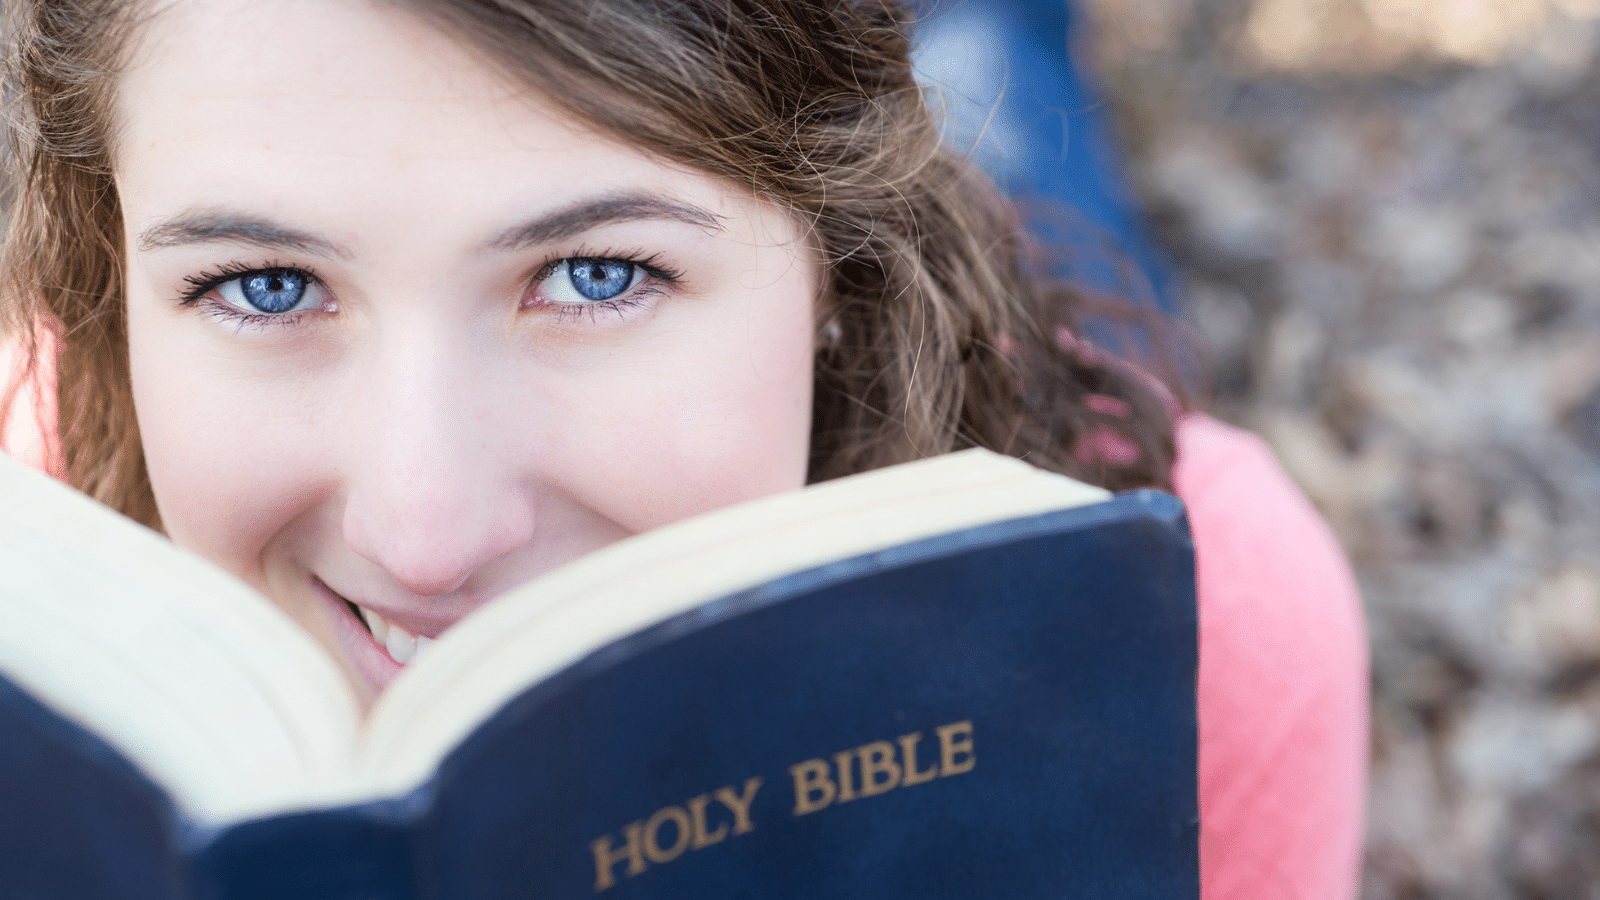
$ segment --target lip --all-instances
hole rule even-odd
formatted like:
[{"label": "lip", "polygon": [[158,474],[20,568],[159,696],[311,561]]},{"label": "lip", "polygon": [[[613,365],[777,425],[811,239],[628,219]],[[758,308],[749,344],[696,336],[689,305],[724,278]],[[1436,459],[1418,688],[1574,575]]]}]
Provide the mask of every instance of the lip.
[{"label": "lip", "polygon": [[357,619],[344,598],[334,592],[314,576],[311,580],[316,593],[324,600],[335,638],[355,672],[374,696],[382,692],[404,667],[393,659],[385,648],[379,645],[365,625]]},{"label": "lip", "polygon": [[454,624],[455,620],[440,620],[393,612],[380,606],[365,604],[356,604],[381,616],[390,623],[397,625],[414,635],[435,639],[439,638],[444,632]]},{"label": "lip", "polygon": [[[425,611],[409,610],[393,610],[382,605],[370,602],[364,597],[358,602],[335,591],[319,578],[312,576],[323,591],[338,601],[340,606],[349,611],[347,602],[382,616],[386,621],[399,626],[411,634],[432,639],[438,638],[475,606],[453,614],[452,604],[441,601],[434,604],[436,608]],[[357,623],[365,630],[365,624],[358,619]],[[458,601],[454,606],[462,606]]]}]

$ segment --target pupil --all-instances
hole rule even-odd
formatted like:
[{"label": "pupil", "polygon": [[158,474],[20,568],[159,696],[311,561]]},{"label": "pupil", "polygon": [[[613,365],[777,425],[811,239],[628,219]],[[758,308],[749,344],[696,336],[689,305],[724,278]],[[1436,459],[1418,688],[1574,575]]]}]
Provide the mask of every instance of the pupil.
[{"label": "pupil", "polygon": [[285,312],[294,308],[303,296],[307,286],[304,276],[291,272],[254,273],[241,280],[241,291],[246,301],[261,312],[273,314]]},{"label": "pupil", "polygon": [[588,300],[603,301],[616,297],[630,285],[633,273],[633,264],[613,260],[599,259],[577,259],[570,262],[569,279],[577,292]]}]

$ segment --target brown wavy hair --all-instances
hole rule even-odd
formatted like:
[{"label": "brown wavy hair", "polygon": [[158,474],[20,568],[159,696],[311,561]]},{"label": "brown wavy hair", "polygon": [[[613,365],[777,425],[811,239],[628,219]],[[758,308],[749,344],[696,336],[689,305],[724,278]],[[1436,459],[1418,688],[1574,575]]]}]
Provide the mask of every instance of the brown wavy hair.
[{"label": "brown wavy hair", "polygon": [[[1170,486],[1175,402],[1146,374],[1079,339],[1092,317],[1103,322],[1108,307],[1052,278],[1012,210],[962,156],[943,145],[909,61],[911,12],[893,0],[388,0],[458,37],[490,64],[618,140],[740,185],[792,210],[810,229],[826,266],[818,310],[810,478],[821,480],[968,447],[986,447],[1105,487]],[[143,459],[129,381],[122,278],[123,229],[112,164],[116,73],[145,5],[124,0],[6,0],[4,86],[9,142],[4,163],[6,234],[0,253],[0,297],[7,327],[32,354],[41,323],[56,336],[62,458],[69,483],[136,520],[160,527]]]}]

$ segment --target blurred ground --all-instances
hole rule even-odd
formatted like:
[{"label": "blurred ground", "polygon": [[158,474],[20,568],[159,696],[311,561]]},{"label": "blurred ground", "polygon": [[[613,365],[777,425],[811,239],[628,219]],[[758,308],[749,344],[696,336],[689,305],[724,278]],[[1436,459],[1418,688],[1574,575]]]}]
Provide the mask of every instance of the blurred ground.
[{"label": "blurred ground", "polygon": [[1185,305],[1218,364],[1217,412],[1262,434],[1337,530],[1363,582],[1373,642],[1373,761],[1365,898],[1600,898],[1600,154],[1600,1],[1574,0],[1092,0],[1098,72],[1111,100],[1133,179],[1182,278]]}]

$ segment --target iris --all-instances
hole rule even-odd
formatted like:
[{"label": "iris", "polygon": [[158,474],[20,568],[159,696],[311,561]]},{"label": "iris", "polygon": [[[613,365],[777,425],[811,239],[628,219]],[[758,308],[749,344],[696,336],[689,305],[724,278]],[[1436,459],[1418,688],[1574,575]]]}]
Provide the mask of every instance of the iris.
[{"label": "iris", "polygon": [[273,270],[247,275],[240,280],[241,293],[247,302],[262,313],[275,314],[289,311],[299,304],[307,289],[308,281],[304,274],[290,270]]},{"label": "iris", "polygon": [[606,301],[616,297],[628,288],[633,280],[633,264],[613,259],[591,258],[577,258],[569,261],[568,276],[573,287],[582,297],[595,301]]}]

